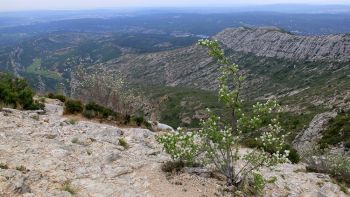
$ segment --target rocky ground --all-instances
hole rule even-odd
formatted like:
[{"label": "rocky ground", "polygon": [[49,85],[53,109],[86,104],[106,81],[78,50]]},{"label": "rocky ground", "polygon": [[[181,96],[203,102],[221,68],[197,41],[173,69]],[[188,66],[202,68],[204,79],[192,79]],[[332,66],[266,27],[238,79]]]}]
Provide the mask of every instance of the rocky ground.
[{"label": "rocky ground", "polygon": [[[62,117],[62,107],[58,101],[51,100],[46,106],[46,113],[41,115],[36,112],[4,109],[0,113],[0,196],[23,196],[27,197],[46,196],[115,196],[119,197],[152,196],[224,196],[220,192],[223,182],[213,178],[205,178],[201,176],[184,173],[168,177],[161,170],[161,164],[170,158],[161,151],[160,146],[156,143],[154,138],[156,134],[148,130],[137,128],[122,128],[86,121],[73,121],[68,117]],[[346,196],[337,185],[332,183],[330,178],[326,175],[315,173],[307,173],[303,164],[297,165],[285,164],[277,167],[277,171],[272,172],[265,168],[262,173],[269,177],[276,177],[276,181],[268,185],[264,192],[264,196]],[[128,143],[128,148],[119,145],[118,138],[124,138]]]}]

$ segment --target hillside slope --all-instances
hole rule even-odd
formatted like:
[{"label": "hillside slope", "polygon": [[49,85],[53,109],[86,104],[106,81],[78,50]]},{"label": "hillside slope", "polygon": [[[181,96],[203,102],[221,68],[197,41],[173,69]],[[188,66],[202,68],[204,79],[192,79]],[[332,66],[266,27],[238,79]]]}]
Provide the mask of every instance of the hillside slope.
[{"label": "hillside slope", "polygon": [[227,47],[235,51],[239,51],[247,53],[252,53],[258,56],[284,58],[288,58],[296,60],[325,60],[348,61],[350,60],[350,35],[342,34],[336,35],[314,36],[304,36],[294,35],[276,28],[259,28],[255,29],[247,28],[229,28],[217,34],[215,38],[219,40]]},{"label": "hillside slope", "polygon": [[[299,126],[291,125],[295,130],[291,133],[297,133],[317,114],[337,108],[342,108],[350,106],[350,72],[349,47],[344,40],[350,40],[350,35],[308,36],[295,36],[275,28],[239,28],[225,30],[214,37],[221,42],[226,54],[238,65],[246,77],[242,91],[242,95],[246,101],[250,102],[272,98],[278,98],[286,111],[294,114],[286,114],[286,120],[297,118]],[[103,69],[108,73],[122,73],[126,78],[127,83],[137,86],[146,96],[157,99],[169,97],[169,93],[159,94],[159,92],[169,92],[174,87],[178,90],[182,88],[191,89],[200,89],[215,92],[218,86],[217,81],[219,67],[208,55],[206,49],[193,44],[192,46],[178,49],[153,53],[139,54],[127,54],[103,64],[95,65],[89,68]],[[196,112],[189,114],[178,112],[167,116],[177,121],[171,121],[166,117],[161,115],[160,120],[175,127],[180,126],[186,126],[188,122],[193,122]],[[184,103],[188,103],[188,99],[179,99],[171,96],[165,104],[160,107],[156,104],[161,109],[160,113],[174,111],[169,109]],[[90,97],[85,98],[75,92],[71,92],[72,96],[89,101]],[[189,103],[197,102],[202,97],[198,96],[193,91],[193,99]],[[261,52],[253,47],[265,47],[272,50],[270,54],[268,50]],[[73,91],[82,92],[74,83],[69,83]],[[202,109],[212,105],[203,102],[199,105]],[[184,104],[183,109],[194,108]],[[301,113],[309,118],[299,118]],[[182,94],[177,90],[175,97]],[[275,41],[269,38],[269,36],[276,37]],[[299,50],[298,46],[303,46],[304,50]],[[288,48],[297,49],[295,53]],[[171,102],[175,100],[179,100],[178,104]],[[318,47],[318,51],[313,51],[314,47]],[[169,91],[158,91],[161,89],[168,89]],[[193,127],[199,125],[190,123]],[[73,74],[72,81],[76,81]],[[152,103],[160,103],[158,100]]]},{"label": "hillside slope", "polygon": [[[265,28],[252,29],[242,28],[236,29],[228,29],[215,36],[224,46],[227,54],[231,57],[233,62],[239,65],[246,74],[247,78],[244,89],[244,93],[249,99],[254,99],[273,95],[277,96],[294,95],[308,89],[310,99],[314,94],[320,98],[325,97],[330,100],[337,95],[346,96],[350,86],[350,35],[310,36],[295,36],[277,29]],[[102,65],[107,70],[116,70],[124,73],[130,83],[148,85],[183,86],[208,90],[213,90],[217,88],[218,65],[214,64],[212,59],[208,57],[204,48],[193,46],[169,51],[137,55],[129,54]]]}]

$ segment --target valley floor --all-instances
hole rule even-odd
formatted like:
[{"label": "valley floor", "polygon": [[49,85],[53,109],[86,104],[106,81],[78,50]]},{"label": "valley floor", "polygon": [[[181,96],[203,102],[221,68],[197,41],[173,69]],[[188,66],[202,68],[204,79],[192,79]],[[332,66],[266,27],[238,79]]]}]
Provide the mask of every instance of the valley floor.
[{"label": "valley floor", "polygon": [[[85,121],[75,122],[66,117],[62,116],[62,106],[58,101],[50,100],[46,105],[46,112],[43,116],[31,111],[22,111],[6,109],[0,112],[0,196],[23,196],[27,197],[46,196],[88,196],[95,197],[114,196],[118,197],[153,196],[223,196],[219,191],[223,182],[212,178],[205,178],[184,173],[168,178],[160,169],[161,164],[170,159],[161,150],[154,138],[156,134],[146,129],[134,128],[121,129],[113,126]],[[326,175],[315,173],[306,173],[304,165],[285,164],[277,167],[277,171],[273,172],[267,169],[263,169],[263,173],[268,177],[276,177],[276,182],[268,185],[264,192],[264,196],[346,196],[337,185],[332,183],[330,178]],[[118,138],[125,138],[129,145],[127,149],[119,145]]]}]

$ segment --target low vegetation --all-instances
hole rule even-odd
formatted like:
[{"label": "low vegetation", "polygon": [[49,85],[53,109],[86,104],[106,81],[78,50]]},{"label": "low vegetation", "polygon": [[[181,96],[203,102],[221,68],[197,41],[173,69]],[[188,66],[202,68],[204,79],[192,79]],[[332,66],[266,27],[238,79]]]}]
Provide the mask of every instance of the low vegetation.
[{"label": "low vegetation", "polygon": [[331,119],[326,129],[323,133],[321,140],[319,142],[321,148],[324,149],[331,145],[336,146],[342,143],[343,143],[345,149],[350,150],[350,111],[344,111],[339,113],[336,117]]},{"label": "low vegetation", "polygon": [[315,155],[305,158],[308,165],[307,168],[308,172],[309,171],[328,174],[338,181],[338,183],[344,183],[350,186],[350,154],[340,155],[338,155],[330,153],[324,153],[326,154],[319,155]]},{"label": "low vegetation", "polygon": [[130,148],[129,147],[129,144],[127,142],[125,138],[119,138],[118,140],[118,144],[126,149]]},{"label": "low vegetation", "polygon": [[70,141],[75,144],[78,144],[79,140],[79,139],[75,137],[76,138],[74,138]]},{"label": "low vegetation", "polygon": [[163,123],[171,126],[174,128],[181,127],[194,128],[198,128],[200,125],[200,119],[206,116],[205,108],[208,107],[214,111],[220,113],[224,113],[225,111],[224,105],[222,103],[218,102],[218,98],[216,94],[210,91],[201,90],[187,87],[176,87],[154,86],[140,86],[135,89],[143,94],[147,97],[154,103],[157,108],[155,111],[159,114],[159,121]]},{"label": "low vegetation", "polygon": [[84,108],[83,103],[79,100],[68,99],[65,103],[64,108],[64,114],[75,114],[82,113]]},{"label": "low vegetation", "polygon": [[116,117],[119,115],[111,109],[107,108],[97,104],[94,102],[89,102],[89,103],[85,105],[84,111],[83,115],[87,118],[91,119],[92,118],[98,118],[105,119],[109,117]]},{"label": "low vegetation", "polygon": [[8,169],[9,168],[7,164],[1,163],[0,164],[0,169]]},{"label": "low vegetation", "polygon": [[44,109],[44,104],[38,102],[33,100],[34,93],[27,83],[24,79],[18,78],[8,74],[0,73],[0,106],[5,106],[15,108],[17,109],[32,110]]},{"label": "low vegetation", "polygon": [[[144,102],[143,101],[141,95],[136,92],[131,88],[127,86],[124,80],[124,76],[118,72],[108,72],[102,69],[95,69],[78,67],[75,71],[73,75],[74,81],[72,82],[72,86],[74,90],[71,93],[73,97],[78,98],[82,100],[89,101],[93,98],[93,101],[103,106],[107,106],[114,111],[118,112],[123,117],[127,118],[128,115],[136,114],[142,111]],[[105,112],[110,113],[108,110],[100,108],[99,106],[95,106],[91,105],[92,109],[96,112],[103,115]]]},{"label": "low vegetation", "polygon": [[94,102],[90,102],[85,105],[82,101],[78,100],[71,99],[67,99],[65,103],[64,104],[64,114],[68,115],[69,114],[77,115],[80,114],[86,118],[91,119],[97,119],[101,122],[105,121],[107,122],[111,122],[111,121],[115,122],[119,124],[129,125],[133,125],[146,128],[151,129],[151,124],[147,122],[147,121],[144,117],[144,116],[137,115],[133,115],[133,116],[127,114],[125,115],[121,115],[120,113],[116,112],[111,109],[98,104]]},{"label": "low vegetation", "polygon": [[66,181],[62,184],[61,189],[63,191],[65,191],[71,194],[71,195],[75,195],[77,193],[76,190],[72,185],[70,181]]},{"label": "low vegetation", "polygon": [[37,75],[42,76],[53,79],[57,80],[61,80],[61,76],[57,73],[52,71],[46,70],[45,68],[41,67],[42,61],[40,58],[35,58],[32,64],[26,68],[26,72]]},{"label": "low vegetation", "polygon": [[65,96],[61,94],[58,94],[50,93],[46,96],[49,98],[53,99],[57,99],[61,101],[61,102],[65,102],[66,100],[66,96]]},{"label": "low vegetation", "polygon": [[17,170],[23,172],[27,172],[28,171],[26,167],[22,165],[21,166],[17,166],[16,169]]},{"label": "low vegetation", "polygon": [[[289,161],[293,163],[299,163],[301,159],[299,154],[296,149],[295,149],[290,145],[286,143],[283,147],[282,150],[282,152],[288,151],[289,152],[288,157]],[[264,148],[264,146],[262,143],[262,142],[255,140],[256,139],[254,138],[259,136],[255,135],[255,137],[248,137],[245,136],[242,141],[241,144],[247,147],[252,148]],[[273,147],[268,147],[270,148],[265,148],[265,151],[272,153],[276,152],[275,148]]]}]

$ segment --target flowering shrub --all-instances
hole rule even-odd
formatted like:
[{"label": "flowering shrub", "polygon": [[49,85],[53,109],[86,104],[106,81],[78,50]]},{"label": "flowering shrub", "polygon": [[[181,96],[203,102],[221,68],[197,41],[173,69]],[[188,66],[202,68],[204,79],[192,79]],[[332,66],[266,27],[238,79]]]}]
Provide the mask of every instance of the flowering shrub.
[{"label": "flowering shrub", "polygon": [[[279,112],[279,104],[274,100],[270,100],[265,103],[258,103],[254,105],[251,114],[247,115],[242,112],[241,105],[240,92],[244,78],[241,74],[237,65],[231,63],[224,53],[217,41],[205,40],[200,40],[199,45],[209,48],[209,55],[217,60],[218,63],[222,65],[220,69],[222,75],[218,78],[219,84],[219,100],[226,104],[231,113],[231,120],[229,124],[221,120],[221,118],[213,113],[208,108],[209,118],[201,123],[201,129],[195,134],[181,131],[158,138],[158,142],[162,144],[166,152],[175,160],[182,160],[193,161],[201,154],[201,160],[208,164],[213,164],[227,179],[227,184],[238,190],[245,191],[244,187],[249,180],[254,180],[258,185],[252,186],[252,190],[257,192],[262,191],[266,181],[258,171],[263,166],[270,167],[280,163],[287,162],[288,150],[284,151],[285,143],[281,126],[276,118],[268,118],[276,112]],[[260,137],[253,139],[262,145],[261,148],[241,151],[240,144],[244,138],[243,134],[251,131],[257,131],[261,133]],[[243,164],[239,168],[238,163]]]},{"label": "flowering shrub", "polygon": [[165,152],[169,154],[173,160],[178,161],[184,161],[188,163],[193,163],[196,155],[197,155],[199,146],[195,141],[194,136],[195,138],[195,134],[191,132],[185,132],[180,128],[178,128],[176,132],[157,137],[157,141],[162,144],[165,151]]}]

